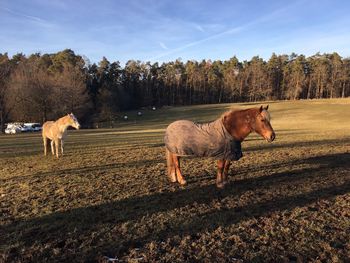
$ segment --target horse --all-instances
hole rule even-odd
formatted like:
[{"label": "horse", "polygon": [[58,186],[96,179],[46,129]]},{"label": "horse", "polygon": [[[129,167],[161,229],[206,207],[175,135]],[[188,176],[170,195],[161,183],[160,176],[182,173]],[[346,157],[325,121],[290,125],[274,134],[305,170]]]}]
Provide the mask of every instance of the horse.
[{"label": "horse", "polygon": [[216,187],[223,188],[228,182],[227,177],[231,161],[237,161],[242,157],[241,144],[248,135],[253,131],[262,136],[266,141],[271,142],[275,139],[276,135],[270,123],[270,116],[267,105],[266,107],[261,106],[256,108],[252,108],[239,110],[231,110],[224,113],[216,120],[212,122],[203,124],[199,124],[186,120],[179,120],[172,123],[166,128],[164,140],[166,148],[167,172],[168,177],[171,182],[177,182],[182,185],[186,185],[186,181],[183,176],[180,167],[180,157],[190,156],[199,157],[214,157],[217,161],[217,166]]},{"label": "horse", "polygon": [[54,146],[56,149],[56,156],[58,159],[59,155],[58,151],[59,145],[59,141],[61,144],[61,154],[63,157],[63,150],[64,140],[67,134],[67,129],[68,127],[72,127],[76,129],[80,129],[80,125],[77,119],[74,115],[75,114],[71,113],[63,117],[62,117],[55,121],[48,121],[43,124],[42,131],[42,135],[44,147],[44,154],[46,157],[47,153],[47,139],[51,140],[51,147],[52,155],[55,155],[55,151]]}]

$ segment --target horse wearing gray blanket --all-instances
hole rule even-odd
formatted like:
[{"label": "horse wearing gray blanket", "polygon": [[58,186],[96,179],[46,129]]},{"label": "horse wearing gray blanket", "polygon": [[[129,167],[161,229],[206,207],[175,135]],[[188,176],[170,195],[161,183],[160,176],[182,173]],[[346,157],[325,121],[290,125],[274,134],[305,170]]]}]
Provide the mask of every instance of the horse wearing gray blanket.
[{"label": "horse wearing gray blanket", "polygon": [[192,156],[197,157],[211,157],[218,160],[218,170],[216,183],[218,188],[223,188],[227,181],[227,174],[231,161],[238,161],[242,156],[241,143],[253,130],[270,142],[274,140],[275,134],[270,124],[270,116],[267,110],[268,106],[266,108],[261,107],[242,110],[234,110],[226,112],[218,119],[210,123],[200,124],[186,120],[175,121],[168,126],[166,130],[164,139],[166,148],[166,152],[168,171],[168,176],[173,183],[177,181],[183,185],[187,183],[182,175],[180,168],[180,157]]},{"label": "horse wearing gray blanket", "polygon": [[181,120],[171,123],[166,130],[165,137],[165,144],[168,150],[172,153],[174,153],[178,156],[212,157],[218,159],[238,160],[242,157],[241,146],[241,142],[233,138],[228,132],[224,126],[222,120],[220,119],[209,123],[199,124],[186,120]]}]

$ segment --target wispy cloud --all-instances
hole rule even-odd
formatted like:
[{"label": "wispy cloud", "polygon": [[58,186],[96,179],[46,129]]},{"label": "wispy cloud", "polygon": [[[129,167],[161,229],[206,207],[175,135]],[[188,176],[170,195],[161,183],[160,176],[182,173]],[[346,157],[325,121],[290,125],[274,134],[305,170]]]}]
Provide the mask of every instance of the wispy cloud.
[{"label": "wispy cloud", "polygon": [[163,49],[168,50],[169,49],[163,42],[159,42],[159,44]]},{"label": "wispy cloud", "polygon": [[195,29],[197,29],[199,31],[204,33],[205,31],[201,25],[196,24],[195,26],[194,24]]},{"label": "wispy cloud", "polygon": [[240,27],[238,27],[230,29],[220,33],[212,35],[208,37],[201,39],[197,41],[191,42],[187,44],[177,48],[170,50],[159,55],[153,57],[148,60],[154,60],[173,54],[184,50],[191,47],[201,44],[210,40],[218,38],[224,35],[235,33],[237,33],[243,30],[244,28],[244,26]]},{"label": "wispy cloud", "polygon": [[17,12],[5,7],[0,7],[0,9],[4,10],[13,15],[25,18],[29,20],[35,21],[38,22],[45,22],[44,20],[38,17],[34,16],[27,15],[23,13]]},{"label": "wispy cloud", "polygon": [[[284,12],[289,8],[292,6],[290,5],[276,10],[275,10],[268,14],[260,17],[243,25],[228,29],[223,31],[219,33],[214,34],[208,37],[195,41],[189,43],[174,49],[169,50],[153,57],[149,59],[150,61],[162,58],[179,52],[187,49],[191,47],[199,45],[208,41],[216,39],[225,36],[225,35],[236,34],[246,30],[251,27],[260,23],[262,23],[271,20],[277,16],[281,15]],[[197,30],[201,30],[199,28],[204,29],[198,25]],[[294,5],[299,4],[297,1]]]},{"label": "wispy cloud", "polygon": [[[348,56],[350,18],[346,12],[350,4],[327,1],[316,2],[303,0],[294,1],[286,5],[277,0],[269,1],[269,5],[232,1],[221,3],[182,0],[174,1],[165,1],[149,0],[146,5],[140,0],[127,1],[122,6],[119,1],[104,1],[103,5],[90,1],[87,6],[84,1],[52,0],[44,0],[22,1],[18,0],[0,1],[0,52],[9,52],[13,54],[19,51],[28,54],[38,51],[51,53],[68,47],[80,54],[87,55],[93,62],[97,62],[104,56],[125,62],[130,59],[149,61],[159,61],[170,60],[180,57],[184,59],[201,59],[205,58],[224,59],[234,54],[241,58],[248,59],[255,55],[270,56],[272,52],[279,53],[309,53],[315,50],[323,51],[334,50]],[[22,30],[21,34],[16,33]]]},{"label": "wispy cloud", "polygon": [[34,16],[30,15],[20,12],[14,10],[9,8],[0,6],[0,10],[1,9],[10,14],[16,17],[20,18],[24,18],[25,20],[33,22],[41,26],[45,27],[49,27],[53,26],[51,23],[46,20],[41,18],[37,16]]}]

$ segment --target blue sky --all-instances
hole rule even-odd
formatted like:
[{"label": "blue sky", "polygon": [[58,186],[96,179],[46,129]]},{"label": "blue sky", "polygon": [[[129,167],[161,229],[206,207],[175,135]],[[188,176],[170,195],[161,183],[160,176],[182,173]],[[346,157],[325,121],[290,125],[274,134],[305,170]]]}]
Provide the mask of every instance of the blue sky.
[{"label": "blue sky", "polygon": [[101,0],[97,1],[67,0],[0,0],[0,53],[7,52],[11,55],[21,52],[27,55],[38,52],[43,53],[53,53],[68,48],[72,49],[77,54],[86,56],[92,62],[99,62],[104,55],[109,61],[119,61],[123,64],[130,59],[155,62],[173,61],[179,57],[183,60],[220,59],[225,60],[235,55],[241,60],[250,60],[255,54],[267,60],[273,52],[277,54],[289,54],[293,52],[309,56],[319,52],[337,52],[344,57],[350,56],[350,1],[324,0],[274,1],[270,0],[260,1],[233,1],[149,0]]}]

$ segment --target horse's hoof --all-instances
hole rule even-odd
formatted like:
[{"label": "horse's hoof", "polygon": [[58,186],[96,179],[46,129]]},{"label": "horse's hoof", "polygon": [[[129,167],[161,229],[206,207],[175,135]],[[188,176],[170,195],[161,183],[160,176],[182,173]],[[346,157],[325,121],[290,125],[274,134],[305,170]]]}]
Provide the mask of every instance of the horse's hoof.
[{"label": "horse's hoof", "polygon": [[170,181],[170,182],[175,183],[177,182],[176,175],[175,174],[171,174],[169,175],[168,176],[168,177]]},{"label": "horse's hoof", "polygon": [[182,185],[186,185],[187,184],[186,180],[182,180],[178,182]]},{"label": "horse's hoof", "polygon": [[222,189],[224,189],[225,185],[223,182],[219,182],[221,183],[216,183],[217,188]]},{"label": "horse's hoof", "polygon": [[175,177],[175,179],[170,177],[169,176],[169,181],[172,183],[176,183],[177,181]]}]

